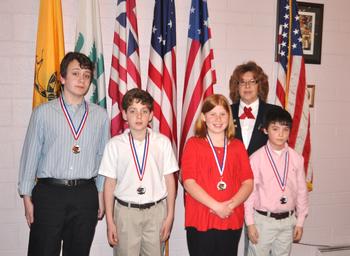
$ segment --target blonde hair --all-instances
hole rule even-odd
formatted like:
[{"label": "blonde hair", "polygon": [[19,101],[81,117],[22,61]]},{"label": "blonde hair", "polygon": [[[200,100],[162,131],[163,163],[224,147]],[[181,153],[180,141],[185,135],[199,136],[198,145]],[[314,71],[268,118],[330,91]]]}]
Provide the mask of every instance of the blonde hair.
[{"label": "blonde hair", "polygon": [[248,62],[240,65],[236,67],[231,76],[229,84],[230,92],[230,97],[233,103],[234,103],[238,102],[240,98],[239,91],[239,83],[243,75],[248,72],[252,72],[254,77],[256,80],[258,84],[258,95],[259,99],[265,102],[266,102],[269,90],[268,77],[264,72],[263,69],[254,62],[250,61]]},{"label": "blonde hair", "polygon": [[[204,101],[201,110],[201,114],[205,114],[209,112],[214,108],[217,106],[221,106],[225,109],[229,116],[228,125],[225,131],[226,135],[229,140],[233,139],[235,134],[235,127],[233,121],[231,110],[229,103],[226,97],[220,94],[215,94],[208,96]],[[205,138],[207,134],[207,127],[205,121],[199,116],[196,121],[195,126],[195,131],[194,129],[195,136],[202,138]]]}]

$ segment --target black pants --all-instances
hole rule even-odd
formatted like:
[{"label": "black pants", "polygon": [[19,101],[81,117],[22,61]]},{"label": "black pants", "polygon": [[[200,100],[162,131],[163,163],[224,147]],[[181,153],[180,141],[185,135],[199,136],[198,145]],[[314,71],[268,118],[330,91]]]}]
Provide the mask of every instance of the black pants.
[{"label": "black pants", "polygon": [[34,223],[31,224],[28,252],[28,256],[59,256],[61,249],[61,244],[63,240],[63,256],[88,256],[93,239],[97,222],[98,200],[98,195],[95,183],[74,187],[70,187],[53,185],[37,184],[34,188],[32,194],[32,199],[34,206]]},{"label": "black pants", "polygon": [[197,231],[195,228],[190,227],[186,228],[187,232],[187,243],[190,256],[237,256],[239,240],[241,235],[242,229],[236,230],[221,230],[211,229],[205,232]]}]

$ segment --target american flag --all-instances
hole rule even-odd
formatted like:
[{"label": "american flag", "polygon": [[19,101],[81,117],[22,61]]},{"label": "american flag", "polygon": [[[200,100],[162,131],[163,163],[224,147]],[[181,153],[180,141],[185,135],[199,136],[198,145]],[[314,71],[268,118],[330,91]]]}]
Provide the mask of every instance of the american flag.
[{"label": "american flag", "polygon": [[305,66],[302,47],[302,37],[300,28],[299,17],[297,9],[297,4],[295,0],[280,0],[279,5],[279,26],[278,49],[278,73],[276,89],[277,97],[277,103],[289,111],[293,118],[293,124],[288,144],[298,152],[304,156],[304,164],[309,191],[312,190],[312,168],[310,164],[311,147],[310,138],[310,121],[309,104],[307,96],[307,91],[305,75]]},{"label": "american flag", "polygon": [[138,31],[137,27],[136,8],[135,0],[117,0],[117,11],[114,34],[112,58],[111,71],[109,85],[109,95],[112,99],[111,120],[111,137],[121,133],[126,127],[126,123],[123,121],[121,113],[121,104],[123,95],[129,90],[136,87],[141,88],[140,68],[139,59]]},{"label": "american flag", "polygon": [[204,98],[212,94],[213,94],[213,86],[216,82],[216,73],[212,63],[214,56],[210,45],[211,35],[208,18],[208,11],[207,0],[192,0],[190,10],[187,50],[187,63],[185,72],[184,91],[183,97],[182,120],[181,126],[182,132],[180,144],[180,156],[186,141],[193,133],[194,124],[200,112],[201,105]]},{"label": "american flag", "polygon": [[154,98],[154,115],[152,123],[153,129],[167,136],[172,141],[173,147],[176,153],[177,139],[176,106],[176,37],[175,0],[155,0],[154,15],[152,31],[150,57],[149,64],[147,90]]}]

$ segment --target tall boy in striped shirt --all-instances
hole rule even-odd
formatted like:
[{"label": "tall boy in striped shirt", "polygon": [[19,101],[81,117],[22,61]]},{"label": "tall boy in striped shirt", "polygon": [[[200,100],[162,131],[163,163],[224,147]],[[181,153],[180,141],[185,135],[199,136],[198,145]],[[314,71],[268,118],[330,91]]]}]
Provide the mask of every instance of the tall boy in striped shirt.
[{"label": "tall boy in striped shirt", "polygon": [[59,256],[63,241],[63,255],[71,255],[88,256],[93,238],[98,218],[102,218],[104,211],[102,196],[103,177],[98,177],[98,167],[100,163],[105,145],[109,138],[109,121],[106,110],[95,104],[86,102],[84,98],[91,84],[94,66],[86,55],[74,51],[66,54],[60,65],[61,81],[63,89],[60,97],[39,106],[33,110],[23,147],[20,165],[18,188],[19,193],[23,199],[27,224],[30,228],[28,255],[39,256]]}]

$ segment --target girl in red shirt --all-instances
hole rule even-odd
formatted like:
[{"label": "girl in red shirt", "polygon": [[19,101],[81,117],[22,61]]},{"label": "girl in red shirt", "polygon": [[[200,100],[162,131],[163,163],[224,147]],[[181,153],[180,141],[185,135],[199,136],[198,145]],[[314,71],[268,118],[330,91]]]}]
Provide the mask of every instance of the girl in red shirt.
[{"label": "girl in red shirt", "polygon": [[182,159],[182,178],[184,187],[186,191],[185,200],[185,223],[187,234],[187,241],[189,252],[191,256],[237,255],[238,245],[242,228],[244,216],[243,202],[247,199],[253,188],[253,176],[246,151],[242,142],[234,138],[235,131],[230,106],[224,95],[215,94],[206,98],[203,104],[200,115],[196,122],[195,129],[195,136],[189,139],[184,148]]}]

